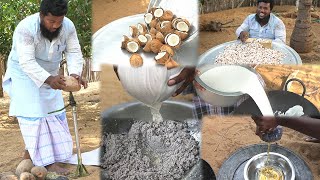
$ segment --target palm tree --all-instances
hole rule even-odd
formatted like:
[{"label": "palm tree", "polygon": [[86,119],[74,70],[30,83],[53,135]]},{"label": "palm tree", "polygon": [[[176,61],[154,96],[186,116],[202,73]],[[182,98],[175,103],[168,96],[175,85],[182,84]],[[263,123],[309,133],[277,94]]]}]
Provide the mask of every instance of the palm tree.
[{"label": "palm tree", "polygon": [[290,46],[294,49],[299,53],[306,53],[312,51],[313,47],[313,43],[314,35],[311,30],[311,15],[310,11],[312,3],[312,0],[300,0],[299,2],[297,19],[296,20],[295,25],[290,41]]}]

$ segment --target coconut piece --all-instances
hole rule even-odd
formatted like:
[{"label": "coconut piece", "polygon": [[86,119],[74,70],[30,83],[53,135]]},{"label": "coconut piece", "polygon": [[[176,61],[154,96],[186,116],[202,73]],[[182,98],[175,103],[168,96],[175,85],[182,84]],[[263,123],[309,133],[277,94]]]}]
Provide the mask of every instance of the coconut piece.
[{"label": "coconut piece", "polygon": [[35,176],[28,172],[25,172],[21,173],[19,180],[36,180]]},{"label": "coconut piece", "polygon": [[160,32],[165,36],[170,33],[173,33],[174,31],[172,28],[172,23],[169,21],[163,21],[160,25]]},{"label": "coconut piece", "polygon": [[161,8],[156,8],[153,13],[154,17],[159,18],[164,14],[164,10]]},{"label": "coconut piece", "polygon": [[148,33],[147,32],[144,36],[148,39],[146,40],[149,41],[153,39],[152,35]]},{"label": "coconut piece", "polygon": [[157,39],[162,43],[164,43],[164,36],[161,32],[157,32],[156,36],[156,40]]},{"label": "coconut piece", "polygon": [[31,174],[33,174],[36,178],[38,180],[45,180],[45,178],[47,174],[47,169],[44,167],[40,166],[36,166],[31,169]]},{"label": "coconut piece", "polygon": [[156,26],[158,22],[158,20],[156,19],[155,19],[151,20],[151,22],[149,24],[151,28],[156,28]]},{"label": "coconut piece", "polygon": [[137,27],[139,34],[145,34],[147,32],[147,28],[145,24],[139,23],[138,22]]},{"label": "coconut piece", "polygon": [[30,172],[31,170],[34,166],[31,160],[29,159],[25,159],[21,161],[17,167],[16,170],[15,174],[18,176],[20,176],[21,173],[26,172]]},{"label": "coconut piece", "polygon": [[129,39],[129,40],[126,46],[127,51],[131,53],[134,53],[138,51],[140,46],[139,41],[136,39]]},{"label": "coconut piece", "polygon": [[155,29],[158,31],[161,31],[161,22],[159,21],[156,25]]},{"label": "coconut piece", "polygon": [[[66,86],[61,90],[68,92],[72,92],[79,91],[81,89],[81,85],[79,83],[77,79],[71,76],[66,76],[64,77]],[[30,172],[29,170],[28,172]]]},{"label": "coconut piece", "polygon": [[150,31],[151,36],[152,35],[156,35],[157,31],[155,28],[151,28]]},{"label": "coconut piece", "polygon": [[153,20],[153,16],[152,13],[147,13],[144,15],[144,19],[146,24],[151,24],[149,23]]},{"label": "coconut piece", "polygon": [[125,35],[123,35],[122,43],[121,44],[121,48],[124,49],[126,48],[127,43],[129,40],[129,38]]},{"label": "coconut piece", "polygon": [[164,45],[160,48],[160,52],[168,52],[170,56],[174,56],[174,52],[172,48],[168,45]]},{"label": "coconut piece", "polygon": [[143,60],[140,54],[136,53],[134,53],[130,58],[130,63],[132,67],[139,67],[143,65]]},{"label": "coconut piece", "polygon": [[170,56],[168,52],[164,51],[165,52],[159,52],[155,57],[155,61],[156,59],[157,64],[161,64],[163,65],[168,61]]},{"label": "coconut piece", "polygon": [[188,36],[188,33],[186,32],[184,32],[177,30],[173,32],[178,35],[180,37],[181,41],[185,40]]},{"label": "coconut piece", "polygon": [[144,35],[139,35],[138,38],[137,38],[141,46],[145,46],[145,44],[146,44],[148,40],[146,36]]},{"label": "coconut piece", "polygon": [[157,39],[153,39],[149,42],[152,43],[150,45],[151,51],[155,53],[159,53],[160,52],[160,48],[164,45]]},{"label": "coconut piece", "polygon": [[177,28],[176,27],[177,22],[179,22],[183,20],[182,18],[177,17],[172,20],[172,24],[173,28]]},{"label": "coconut piece", "polygon": [[176,29],[180,31],[187,32],[189,31],[190,24],[187,23],[186,20],[182,20],[184,21],[180,21],[176,23],[175,28]]},{"label": "coconut piece", "polygon": [[151,40],[147,42],[143,49],[143,51],[147,52],[151,52],[151,41],[153,40]]},{"label": "coconut piece", "polygon": [[174,16],[172,12],[172,11],[169,10],[165,10],[163,14],[159,19],[161,20],[159,21],[172,21]]},{"label": "coconut piece", "polygon": [[178,49],[180,47],[181,41],[180,37],[176,34],[172,33],[171,33],[167,35],[166,35],[165,39],[165,43],[170,46],[176,49]]},{"label": "coconut piece", "polygon": [[139,34],[138,28],[134,26],[129,26],[129,28],[130,36],[134,38],[138,36]]},{"label": "coconut piece", "polygon": [[166,66],[168,70],[175,68],[179,66],[179,64],[171,58],[165,63],[165,67]]}]

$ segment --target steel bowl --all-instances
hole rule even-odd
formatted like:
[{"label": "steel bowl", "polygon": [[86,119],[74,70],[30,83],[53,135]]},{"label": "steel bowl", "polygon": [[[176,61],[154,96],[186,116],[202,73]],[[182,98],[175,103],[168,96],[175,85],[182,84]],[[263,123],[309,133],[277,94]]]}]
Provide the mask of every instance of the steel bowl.
[{"label": "steel bowl", "polygon": [[[294,180],[295,178],[295,171],[294,167],[292,163],[288,158],[281,154],[273,152],[270,152],[269,157],[268,166],[272,166],[273,167],[282,173],[283,180]],[[264,167],[267,160],[267,152],[263,153],[261,153],[254,156],[248,161],[247,162],[244,168],[244,179],[246,180],[259,179],[259,170],[263,167]]]},{"label": "steel bowl", "polygon": [[[252,68],[250,66],[238,65],[229,65],[209,64],[203,64],[199,66],[196,69],[195,82],[194,80],[195,86],[194,84],[197,93],[203,100],[212,105],[224,107],[231,106],[235,104],[235,103],[245,94],[239,91],[237,92],[226,92],[218,91],[217,89],[209,87],[208,85],[203,82],[200,78],[201,74],[202,74],[207,71],[221,66],[228,66],[232,67],[239,66],[245,68],[254,73],[258,75],[256,71]],[[212,79],[212,81],[216,81],[218,79]],[[229,72],[224,72],[227,73]]]}]

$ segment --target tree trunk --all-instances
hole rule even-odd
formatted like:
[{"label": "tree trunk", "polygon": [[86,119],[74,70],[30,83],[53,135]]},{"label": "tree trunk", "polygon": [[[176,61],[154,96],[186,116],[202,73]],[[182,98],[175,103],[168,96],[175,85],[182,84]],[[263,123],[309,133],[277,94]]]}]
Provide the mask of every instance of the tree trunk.
[{"label": "tree trunk", "polygon": [[299,0],[299,6],[298,13],[293,32],[291,36],[290,42],[290,46],[294,49],[299,53],[307,53],[312,51],[313,47],[313,42],[314,36],[311,30],[311,16],[310,9],[312,4],[312,0]]},{"label": "tree trunk", "polygon": [[0,98],[4,97],[3,89],[2,84],[3,79],[2,78],[4,74],[5,71],[3,70],[5,69],[4,60],[2,56],[0,54]]}]

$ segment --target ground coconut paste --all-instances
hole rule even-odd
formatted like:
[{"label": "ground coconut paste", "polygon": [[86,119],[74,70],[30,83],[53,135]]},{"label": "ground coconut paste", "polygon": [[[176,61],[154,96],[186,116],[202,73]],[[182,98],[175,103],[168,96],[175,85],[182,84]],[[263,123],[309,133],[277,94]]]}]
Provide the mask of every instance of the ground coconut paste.
[{"label": "ground coconut paste", "polygon": [[134,123],[128,133],[124,134],[106,134],[103,138],[103,143],[106,148],[104,156],[102,159],[101,164],[104,169],[102,175],[107,179],[123,179],[132,180],[136,179],[169,180],[179,179],[183,178],[186,174],[199,160],[199,143],[187,132],[187,124],[184,123],[167,120],[159,123],[138,121]]}]

